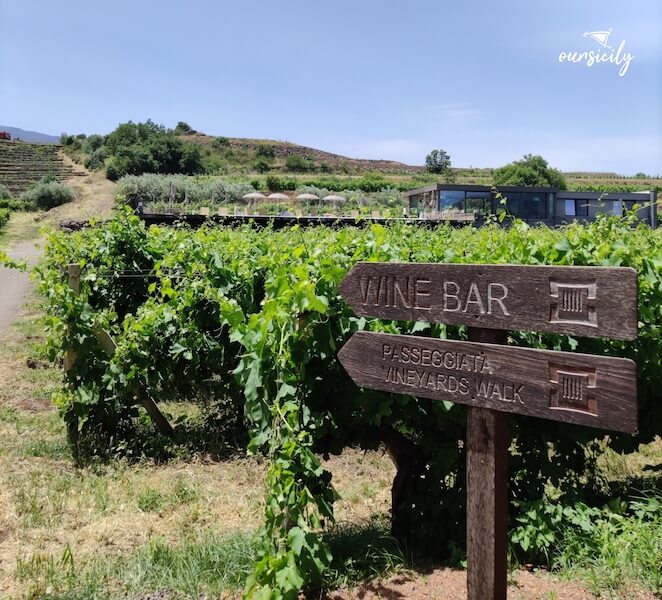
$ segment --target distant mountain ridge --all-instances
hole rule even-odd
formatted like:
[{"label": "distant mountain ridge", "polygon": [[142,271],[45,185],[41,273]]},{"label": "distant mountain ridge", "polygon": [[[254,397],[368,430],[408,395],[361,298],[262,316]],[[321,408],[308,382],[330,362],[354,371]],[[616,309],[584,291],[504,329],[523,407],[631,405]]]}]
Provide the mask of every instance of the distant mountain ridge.
[{"label": "distant mountain ridge", "polygon": [[29,130],[25,130],[21,128],[0,125],[0,131],[6,131],[10,133],[13,139],[19,138],[23,141],[35,143],[54,144],[58,144],[60,140],[60,137]]}]

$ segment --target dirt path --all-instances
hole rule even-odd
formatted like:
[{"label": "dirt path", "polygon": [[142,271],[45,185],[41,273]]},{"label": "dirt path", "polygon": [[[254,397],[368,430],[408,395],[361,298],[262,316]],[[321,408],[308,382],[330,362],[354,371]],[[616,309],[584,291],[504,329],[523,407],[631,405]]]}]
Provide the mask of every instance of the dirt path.
[{"label": "dirt path", "polygon": [[[32,264],[36,263],[41,253],[39,241],[39,226],[32,213],[13,213],[2,241],[2,248],[11,259],[18,260],[26,260]],[[0,340],[4,337],[7,328],[15,319],[24,303],[27,294],[31,284],[28,274],[0,265]]]},{"label": "dirt path", "polygon": [[[41,255],[41,246],[39,230],[42,225],[57,227],[62,220],[108,219],[112,214],[116,185],[105,178],[102,172],[96,172],[72,178],[66,182],[75,190],[76,200],[39,215],[32,213],[13,213],[3,238],[2,247],[12,259],[27,260],[34,265]],[[15,319],[24,303],[31,284],[27,274],[0,265],[0,340],[4,336],[7,328]],[[78,171],[85,172],[84,168],[74,163],[65,155],[64,160]]]},{"label": "dirt path", "polygon": [[104,219],[111,217],[115,201],[116,184],[106,179],[103,171],[89,172],[81,166],[75,163],[65,154],[61,153],[64,162],[77,171],[87,173],[83,176],[73,177],[65,182],[74,190],[76,196],[74,201],[52,209],[47,213],[46,220],[56,226],[63,220],[73,220]]},{"label": "dirt path", "polygon": [[[24,303],[26,295],[30,287],[29,274],[2,266],[0,266],[0,339],[2,338],[7,328],[15,319]],[[27,260],[34,264],[40,254],[39,248],[32,242],[21,242],[13,247],[7,254],[14,259]]]}]

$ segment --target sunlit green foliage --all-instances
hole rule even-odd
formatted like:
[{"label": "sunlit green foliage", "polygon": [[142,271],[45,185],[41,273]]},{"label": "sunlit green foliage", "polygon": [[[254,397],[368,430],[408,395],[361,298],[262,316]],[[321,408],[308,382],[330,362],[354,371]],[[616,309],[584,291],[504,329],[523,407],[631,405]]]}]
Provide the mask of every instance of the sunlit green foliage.
[{"label": "sunlit green foliage", "polygon": [[521,186],[546,187],[564,190],[567,186],[565,178],[560,171],[549,166],[546,160],[542,156],[527,154],[522,159],[499,168],[494,171],[494,185]]},{"label": "sunlit green foliage", "polygon": [[[661,432],[662,235],[629,219],[603,218],[586,226],[573,224],[561,229],[531,228],[515,221],[509,229],[490,225],[480,229],[440,227],[432,231],[407,225],[384,227],[269,231],[250,228],[148,229],[136,218],[124,212],[106,225],[68,236],[50,235],[39,285],[48,302],[53,358],[72,350],[79,357],[54,399],[65,421],[99,444],[117,445],[130,431],[136,413],[134,389],[148,390],[155,398],[190,398],[213,378],[243,407],[251,432],[249,451],[269,456],[264,530],[255,568],[246,588],[249,598],[294,598],[302,587],[319,585],[332,562],[332,551],[319,532],[333,520],[334,488],[318,456],[351,445],[376,448],[385,427],[398,432],[415,445],[421,461],[408,484],[406,497],[392,512],[406,528],[410,545],[426,552],[450,552],[462,542],[464,518],[464,426],[464,407],[357,389],[340,366],[335,355],[352,333],[361,329],[454,338],[466,337],[464,328],[356,318],[338,295],[338,284],[356,261],[392,261],[632,266],[638,271],[640,337],[630,342],[511,332],[509,344],[630,357],[638,362],[640,417],[639,436],[612,435],[613,448],[631,448]],[[547,421],[514,416],[510,487],[513,509],[541,498],[551,485],[559,498],[594,505],[605,500],[595,473],[596,443],[604,432]],[[60,270],[72,261],[82,266],[81,294],[74,296]],[[99,326],[109,332],[117,343],[117,353],[110,359],[101,348],[94,333]]]}]

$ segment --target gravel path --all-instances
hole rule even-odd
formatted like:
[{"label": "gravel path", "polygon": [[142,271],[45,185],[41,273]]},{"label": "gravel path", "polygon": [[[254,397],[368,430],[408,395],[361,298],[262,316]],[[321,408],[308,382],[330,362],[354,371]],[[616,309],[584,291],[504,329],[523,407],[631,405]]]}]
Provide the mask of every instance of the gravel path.
[{"label": "gravel path", "polygon": [[[37,219],[30,213],[15,213],[7,226],[6,239],[9,249],[6,253],[13,259],[27,260],[34,265],[41,255],[39,235],[39,227],[44,224],[57,227],[62,219],[85,220],[92,218],[103,219],[111,216],[116,192],[115,184],[106,179],[101,172],[87,173],[84,177],[76,177],[66,182],[75,190],[76,197],[74,201],[58,207],[40,215]],[[31,282],[27,274],[0,265],[0,340],[4,337],[7,329],[15,319],[24,303],[31,286]],[[75,164],[65,155],[64,161],[77,170],[85,172],[83,168]]]},{"label": "gravel path", "polygon": [[[24,303],[31,284],[28,274],[0,265],[0,338],[4,337],[7,327],[13,322]],[[33,265],[42,253],[34,241],[23,241],[15,244],[11,249],[7,251],[7,255],[16,260],[27,260]]]}]

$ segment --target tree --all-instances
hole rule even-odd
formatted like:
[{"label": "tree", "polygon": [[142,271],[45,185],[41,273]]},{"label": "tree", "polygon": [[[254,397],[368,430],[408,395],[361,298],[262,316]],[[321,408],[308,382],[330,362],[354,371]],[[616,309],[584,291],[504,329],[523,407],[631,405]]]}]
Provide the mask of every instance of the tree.
[{"label": "tree", "polygon": [[109,160],[106,165],[106,174],[109,179],[117,179],[125,175],[139,175],[143,173],[164,173],[168,174],[181,173],[189,175],[205,172],[200,147],[192,142],[184,142],[173,132],[147,119],[146,123],[134,123],[130,121],[120,125],[105,138],[104,147]]},{"label": "tree", "polygon": [[538,155],[526,154],[520,161],[515,161],[497,169],[494,172],[494,181],[495,185],[529,186],[534,187],[548,187],[563,190],[567,187],[566,180],[560,171],[551,167],[543,157]]},{"label": "tree", "polygon": [[432,173],[439,174],[446,174],[450,172],[451,164],[450,155],[442,149],[434,149],[425,157],[425,165],[427,170]]},{"label": "tree", "polygon": [[305,172],[314,170],[315,166],[313,161],[306,157],[300,155],[294,154],[289,154],[286,159],[285,163],[285,167],[287,170]]},{"label": "tree", "polygon": [[177,134],[184,134],[195,133],[195,132],[189,124],[183,121],[179,121],[176,126],[174,132]]}]

